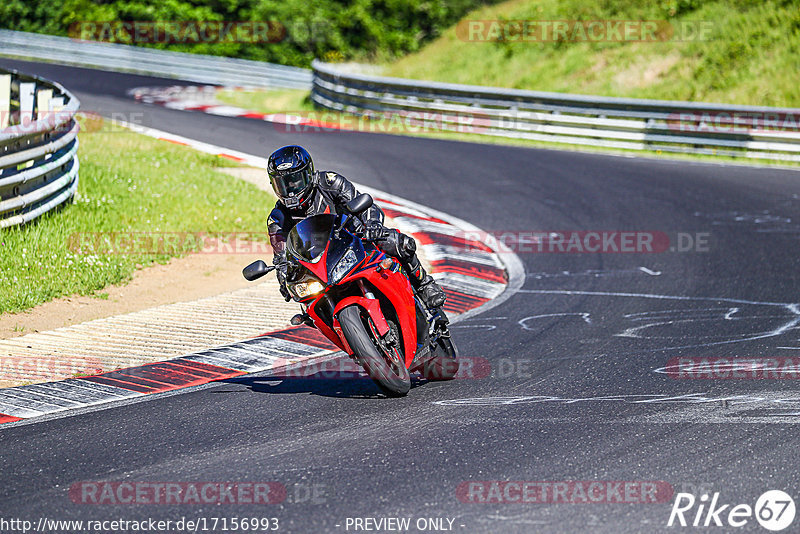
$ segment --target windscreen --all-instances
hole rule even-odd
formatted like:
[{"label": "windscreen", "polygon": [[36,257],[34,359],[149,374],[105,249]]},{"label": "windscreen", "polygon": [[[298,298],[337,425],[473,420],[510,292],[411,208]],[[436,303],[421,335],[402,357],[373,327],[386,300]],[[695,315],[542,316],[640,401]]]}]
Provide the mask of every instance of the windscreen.
[{"label": "windscreen", "polygon": [[287,251],[302,260],[307,261],[314,261],[320,257],[326,248],[332,228],[337,216],[330,214],[323,214],[307,218],[298,223],[289,233],[287,245]]}]

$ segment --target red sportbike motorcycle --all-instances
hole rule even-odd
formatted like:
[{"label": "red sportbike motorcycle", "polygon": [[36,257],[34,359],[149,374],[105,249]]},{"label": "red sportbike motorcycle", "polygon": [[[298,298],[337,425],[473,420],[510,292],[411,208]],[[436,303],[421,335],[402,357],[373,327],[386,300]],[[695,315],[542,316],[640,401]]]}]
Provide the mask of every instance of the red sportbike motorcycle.
[{"label": "red sportbike motorcycle", "polygon": [[[364,228],[359,216],[372,206],[373,198],[363,193],[346,204],[349,214],[322,214],[309,217],[299,222],[288,234],[286,249],[287,285],[294,300],[300,303],[304,313],[292,318],[292,325],[306,324],[313,326],[356,361],[388,396],[405,396],[410,388],[410,372],[418,371],[429,380],[451,380],[458,370],[457,350],[451,338],[445,313],[439,309],[429,310],[416,294],[399,263],[379,250],[373,243],[361,239],[358,228]],[[243,276],[251,282],[276,269],[259,260],[243,269]]]}]

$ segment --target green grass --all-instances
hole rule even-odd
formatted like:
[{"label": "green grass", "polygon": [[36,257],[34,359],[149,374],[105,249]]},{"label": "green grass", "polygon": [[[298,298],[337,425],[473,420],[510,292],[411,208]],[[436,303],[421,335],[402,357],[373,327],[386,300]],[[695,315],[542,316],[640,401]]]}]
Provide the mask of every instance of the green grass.
[{"label": "green grass", "polygon": [[74,202],[27,225],[0,230],[0,313],[21,311],[58,297],[76,294],[107,298],[107,294],[98,292],[107,286],[129,280],[135,269],[157,262],[162,263],[196,249],[197,241],[184,240],[156,254],[86,254],[75,250],[76,237],[91,232],[193,232],[219,233],[240,232],[265,232],[265,217],[274,197],[250,184],[217,171],[217,167],[235,165],[230,161],[127,131],[113,131],[107,125],[99,131],[84,130],[80,135],[80,183]]},{"label": "green grass", "polygon": [[227,104],[249,110],[267,113],[294,111],[301,111],[305,112],[315,110],[308,91],[292,89],[284,90],[237,90],[225,89],[217,92],[217,99]]},{"label": "green grass", "polygon": [[535,90],[655,99],[686,100],[774,106],[800,106],[800,0],[668,0],[656,2],[640,0],[626,2],[610,0],[513,0],[471,12],[463,20],[665,20],[672,24],[708,22],[708,40],[591,43],[585,42],[514,42],[510,41],[472,42],[460,38],[455,25],[421,50],[386,66],[385,74],[390,76]]}]

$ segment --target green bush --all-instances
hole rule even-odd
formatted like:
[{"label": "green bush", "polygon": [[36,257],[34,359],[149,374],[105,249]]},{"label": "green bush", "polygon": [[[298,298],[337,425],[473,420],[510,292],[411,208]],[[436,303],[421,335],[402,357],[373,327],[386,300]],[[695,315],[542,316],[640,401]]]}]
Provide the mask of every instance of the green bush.
[{"label": "green bush", "polygon": [[146,46],[189,52],[260,60],[307,67],[315,57],[330,60],[387,60],[419,49],[421,45],[434,38],[470,10],[497,0],[335,0],[322,3],[303,0],[163,0],[156,2],[141,0],[64,0],[58,3],[47,0],[5,0],[0,6],[0,27],[17,30],[62,35],[67,35],[72,24],[83,22],[137,21],[268,21],[277,23],[286,30],[283,39],[270,43],[235,43],[151,44]]},{"label": "green bush", "polygon": [[800,102],[800,85],[797,80],[800,69],[800,0],[509,0],[465,14],[464,20],[633,20],[662,21],[678,34],[681,27],[705,27],[704,38],[672,38],[668,31],[656,42],[616,41],[506,41],[466,42],[453,27],[417,52],[387,64],[386,74],[390,76],[545,91],[657,99],[692,100],[757,105],[796,107]]}]

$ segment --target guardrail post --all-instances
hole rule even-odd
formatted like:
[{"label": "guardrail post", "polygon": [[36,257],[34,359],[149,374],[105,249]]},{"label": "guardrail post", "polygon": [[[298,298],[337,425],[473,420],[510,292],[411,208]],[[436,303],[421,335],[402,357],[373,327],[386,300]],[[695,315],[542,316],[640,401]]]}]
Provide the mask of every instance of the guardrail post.
[{"label": "guardrail post", "polygon": [[19,83],[19,90],[20,114],[19,124],[26,125],[34,120],[34,96],[36,84],[34,83]]},{"label": "guardrail post", "polygon": [[11,108],[11,104],[10,100],[11,94],[11,75],[7,74],[3,75],[0,75],[0,129],[6,128],[9,124]]},{"label": "guardrail post", "polygon": [[36,104],[37,118],[40,120],[46,117],[51,110],[51,101],[53,93],[53,89],[42,89],[37,92],[36,97]]},{"label": "guardrail post", "polygon": [[50,104],[50,110],[56,112],[61,111],[64,107],[64,97],[56,97],[51,99]]}]

